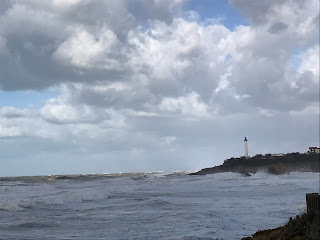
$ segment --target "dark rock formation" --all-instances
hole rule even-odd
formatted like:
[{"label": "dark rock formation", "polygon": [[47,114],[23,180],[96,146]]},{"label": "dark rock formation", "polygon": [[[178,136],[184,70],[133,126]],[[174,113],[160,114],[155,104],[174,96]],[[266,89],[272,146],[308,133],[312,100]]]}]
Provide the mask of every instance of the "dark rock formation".
[{"label": "dark rock formation", "polygon": [[269,171],[267,172],[274,175],[278,175],[285,174],[287,171],[288,173],[288,167],[282,163],[279,163],[279,164],[272,166],[267,169]]},{"label": "dark rock formation", "polygon": [[251,173],[255,173],[259,170],[263,170],[272,174],[277,174],[275,175],[284,174],[292,171],[315,172],[319,172],[319,154],[313,154],[289,153],[282,156],[274,156],[270,154],[263,155],[259,154],[253,157],[249,158],[242,157],[240,158],[232,158],[225,160],[222,165],[209,168],[206,168],[194,173],[191,173],[191,175],[203,175],[224,172],[235,172],[243,174],[247,176]]},{"label": "dark rock formation", "polygon": [[243,176],[245,177],[249,177],[252,175],[249,173],[244,171],[240,171],[242,172],[238,172]]}]

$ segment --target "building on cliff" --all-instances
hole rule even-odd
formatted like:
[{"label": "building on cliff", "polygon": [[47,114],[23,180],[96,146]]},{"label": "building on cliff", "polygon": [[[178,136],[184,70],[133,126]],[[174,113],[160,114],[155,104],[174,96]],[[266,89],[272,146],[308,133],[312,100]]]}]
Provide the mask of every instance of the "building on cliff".
[{"label": "building on cliff", "polygon": [[316,147],[309,147],[309,149],[308,153],[320,153],[320,148]]},{"label": "building on cliff", "polygon": [[274,153],[276,154],[271,154],[271,157],[282,157],[286,155],[287,154],[281,153]]}]

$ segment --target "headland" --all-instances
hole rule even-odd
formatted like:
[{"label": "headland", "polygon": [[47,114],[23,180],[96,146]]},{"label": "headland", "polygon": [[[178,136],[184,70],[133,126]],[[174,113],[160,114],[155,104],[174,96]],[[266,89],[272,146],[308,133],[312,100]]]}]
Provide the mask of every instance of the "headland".
[{"label": "headland", "polygon": [[252,157],[248,157],[232,158],[225,160],[223,164],[218,166],[207,168],[201,169],[200,171],[189,174],[192,175],[202,175],[218,173],[227,172],[231,172],[240,173],[245,176],[249,176],[259,171],[265,171],[271,174],[277,175],[292,172],[319,172],[319,161],[320,154],[316,153],[303,153],[295,152],[297,153],[277,154],[258,154]]}]

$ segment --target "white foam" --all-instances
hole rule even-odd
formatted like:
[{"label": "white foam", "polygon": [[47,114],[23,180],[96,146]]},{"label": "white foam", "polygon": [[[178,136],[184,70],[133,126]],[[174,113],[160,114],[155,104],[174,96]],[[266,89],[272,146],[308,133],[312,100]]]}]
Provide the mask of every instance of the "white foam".
[{"label": "white foam", "polygon": [[31,200],[4,200],[0,201],[0,210],[9,211],[16,211],[23,210],[30,207],[34,206],[35,203]]}]

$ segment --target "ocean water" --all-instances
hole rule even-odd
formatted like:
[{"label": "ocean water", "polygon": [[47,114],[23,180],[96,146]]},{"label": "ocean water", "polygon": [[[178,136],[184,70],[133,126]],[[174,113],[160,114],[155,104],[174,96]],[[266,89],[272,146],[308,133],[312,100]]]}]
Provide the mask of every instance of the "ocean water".
[{"label": "ocean water", "polygon": [[247,178],[235,173],[224,173],[202,176],[191,176],[177,172],[169,173],[105,174],[101,175],[55,176],[8,178],[0,178],[0,239],[224,239],[228,240],[239,239],[252,234],[258,230],[277,227],[285,223],[288,219],[306,210],[305,194],[309,192],[317,192],[319,184],[319,173],[291,173],[286,175],[274,176],[261,172]]}]

